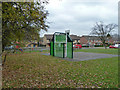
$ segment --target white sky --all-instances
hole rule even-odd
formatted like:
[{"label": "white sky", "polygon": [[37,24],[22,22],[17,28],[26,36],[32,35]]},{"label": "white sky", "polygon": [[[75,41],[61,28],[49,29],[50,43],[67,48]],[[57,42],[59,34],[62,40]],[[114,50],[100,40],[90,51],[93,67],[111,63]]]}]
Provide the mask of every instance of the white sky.
[{"label": "white sky", "polygon": [[[120,0],[50,0],[48,5],[46,5],[46,9],[48,10],[49,14],[47,21],[52,23],[49,24],[50,28],[49,27],[48,32],[44,32],[44,34],[50,34],[56,32],[65,32],[65,30],[70,30],[70,34],[75,34],[80,36],[83,35],[87,35],[91,32],[91,28],[93,27],[96,22],[102,21],[107,24],[112,23],[118,24],[118,1]],[[117,33],[117,30],[116,31]]]}]

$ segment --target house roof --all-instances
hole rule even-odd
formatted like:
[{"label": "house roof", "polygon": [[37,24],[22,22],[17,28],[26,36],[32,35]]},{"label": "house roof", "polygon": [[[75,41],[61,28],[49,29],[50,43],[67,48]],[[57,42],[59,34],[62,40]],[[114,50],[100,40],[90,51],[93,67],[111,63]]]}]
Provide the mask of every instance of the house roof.
[{"label": "house roof", "polygon": [[97,36],[92,36],[84,35],[81,37],[84,37],[88,40],[99,40],[101,39]]},{"label": "house roof", "polygon": [[[70,38],[73,40],[80,40],[80,36],[74,35],[70,35]],[[47,40],[48,40],[53,38],[53,34],[46,34],[43,36],[47,38]]]},{"label": "house roof", "polygon": [[47,38],[47,40],[52,39],[53,35],[54,34],[46,34],[43,36]]},{"label": "house roof", "polygon": [[80,36],[74,35],[70,35],[70,38],[73,40],[80,40]]}]

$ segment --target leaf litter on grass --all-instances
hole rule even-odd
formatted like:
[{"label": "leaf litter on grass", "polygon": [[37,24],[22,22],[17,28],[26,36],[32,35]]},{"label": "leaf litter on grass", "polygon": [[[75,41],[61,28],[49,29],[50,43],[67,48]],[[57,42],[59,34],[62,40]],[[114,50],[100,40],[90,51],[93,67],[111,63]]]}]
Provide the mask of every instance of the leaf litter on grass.
[{"label": "leaf litter on grass", "polygon": [[[41,55],[38,53],[31,53],[26,55],[22,54],[17,56],[13,55],[8,56],[6,64],[3,70],[3,87],[16,87],[18,88],[23,87],[27,88],[30,87],[34,88],[32,87],[48,88],[46,87],[54,88],[61,87],[59,88],[69,87],[73,88],[77,87],[82,88],[89,88],[112,87],[116,87],[117,83],[117,69],[116,71],[114,70],[118,68],[117,67],[117,62],[116,58],[112,58],[111,60],[107,59],[99,60],[83,61],[79,62],[74,62],[62,60],[51,56],[47,56]],[[110,67],[114,69],[110,70],[112,69],[109,69]],[[114,73],[113,74],[113,70],[115,71]],[[10,73],[9,74],[9,75],[6,74]],[[114,63],[113,61],[114,59]]]}]

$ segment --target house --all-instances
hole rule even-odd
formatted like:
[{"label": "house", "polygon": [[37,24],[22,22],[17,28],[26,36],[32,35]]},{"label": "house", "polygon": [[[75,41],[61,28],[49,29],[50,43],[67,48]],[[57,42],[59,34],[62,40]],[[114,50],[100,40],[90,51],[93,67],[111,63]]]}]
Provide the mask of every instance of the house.
[{"label": "house", "polygon": [[28,47],[38,47],[38,43],[31,43],[26,46]]},{"label": "house", "polygon": [[42,44],[45,45],[47,46],[45,47],[49,47],[50,45],[50,41],[52,40],[53,34],[45,34],[43,38]]},{"label": "house", "polygon": [[[47,46],[45,47],[49,47],[50,45],[50,41],[52,40],[53,34],[45,34],[43,38],[42,44],[45,45]],[[80,43],[80,36],[74,35],[70,35],[70,37],[73,41],[73,45],[74,44]]]},{"label": "house", "polygon": [[96,36],[92,36],[84,35],[80,38],[80,43],[84,46],[90,46],[97,45],[101,45],[102,43],[100,39]]},{"label": "house", "polygon": [[[102,43],[99,37],[98,36],[94,36],[84,35],[80,38],[80,43],[84,46],[91,46],[98,45],[102,45]],[[116,42],[113,38],[110,38],[105,42],[109,44],[114,44]]]},{"label": "house", "polygon": [[80,36],[74,35],[70,35],[70,37],[73,41],[73,44],[77,44],[80,43]]},{"label": "house", "polygon": [[47,45],[43,45],[43,38],[45,37],[40,37],[39,43],[39,47],[45,47]]},{"label": "house", "polygon": [[29,41],[26,45],[26,47],[38,47],[38,41],[36,40],[31,40],[33,41]]}]

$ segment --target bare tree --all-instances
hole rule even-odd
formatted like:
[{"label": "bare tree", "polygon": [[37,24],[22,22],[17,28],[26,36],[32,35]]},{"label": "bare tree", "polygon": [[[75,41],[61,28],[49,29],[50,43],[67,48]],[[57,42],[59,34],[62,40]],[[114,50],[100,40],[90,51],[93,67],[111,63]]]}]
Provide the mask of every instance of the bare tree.
[{"label": "bare tree", "polygon": [[105,48],[106,50],[106,41],[111,37],[110,33],[118,26],[115,24],[111,24],[105,25],[103,22],[99,21],[101,22],[96,22],[95,26],[92,28],[92,32],[89,34],[96,35],[100,38],[100,39],[103,44],[103,45]]}]

